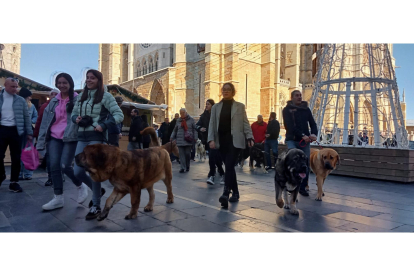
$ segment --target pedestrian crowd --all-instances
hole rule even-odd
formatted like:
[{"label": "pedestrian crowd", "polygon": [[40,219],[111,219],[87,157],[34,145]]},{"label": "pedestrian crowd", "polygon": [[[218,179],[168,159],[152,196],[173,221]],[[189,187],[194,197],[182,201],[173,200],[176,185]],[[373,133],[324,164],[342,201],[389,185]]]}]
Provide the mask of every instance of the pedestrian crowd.
[{"label": "pedestrian crowd", "polygon": [[[55,80],[55,89],[49,92],[49,98],[40,108],[38,113],[31,101],[32,92],[25,88],[18,89],[18,79],[6,78],[0,97],[0,185],[6,178],[4,158],[7,146],[10,150],[11,162],[11,173],[9,189],[14,192],[23,192],[18,180],[28,180],[32,178],[33,171],[26,169],[22,161],[22,151],[36,139],[36,149],[42,154],[48,174],[45,186],[53,186],[53,198],[42,206],[45,211],[64,207],[63,184],[66,175],[77,188],[77,201],[80,205],[88,198],[88,190],[92,190],[92,199],[89,203],[90,210],[86,216],[87,220],[97,218],[101,212],[101,199],[106,191],[101,187],[101,183],[93,181],[84,168],[74,164],[74,159],[86,146],[96,144],[108,144],[119,147],[119,140],[122,136],[124,114],[121,108],[124,99],[119,96],[114,97],[105,89],[102,72],[92,69],[87,71],[85,87],[79,94],[74,91],[74,81],[68,73],[60,73]],[[180,174],[190,171],[190,163],[195,157],[195,143],[199,139],[208,153],[209,171],[205,182],[214,186],[218,172],[220,184],[224,185],[223,193],[219,199],[222,207],[227,208],[229,203],[239,201],[240,197],[235,166],[242,151],[258,144],[264,144],[265,170],[273,169],[277,159],[280,125],[275,112],[271,112],[267,124],[261,115],[257,115],[257,121],[250,125],[247,117],[245,105],[235,100],[236,91],[233,83],[225,83],[221,90],[222,99],[217,103],[209,98],[205,103],[205,109],[197,121],[182,107],[171,122],[166,117],[160,127],[154,126],[158,138],[162,145],[175,140],[179,150],[179,156],[170,155],[171,161],[177,161],[180,165]],[[291,93],[291,99],[283,110],[283,119],[286,132],[286,143],[289,148],[299,148],[310,158],[310,142],[316,140],[317,128],[307,104],[302,98],[302,93],[296,90]],[[149,134],[142,134],[144,129],[150,126],[147,114],[140,114],[139,109],[132,109],[130,113],[131,121],[128,136],[127,150],[145,149],[150,146],[151,139]],[[309,195],[306,189],[309,171],[298,192],[305,196]]]}]

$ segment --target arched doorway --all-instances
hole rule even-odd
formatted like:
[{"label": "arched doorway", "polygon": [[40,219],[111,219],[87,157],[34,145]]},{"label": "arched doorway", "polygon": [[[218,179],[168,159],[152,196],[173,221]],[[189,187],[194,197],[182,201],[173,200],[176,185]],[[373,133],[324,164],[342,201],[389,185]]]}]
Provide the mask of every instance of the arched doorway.
[{"label": "arched doorway", "polygon": [[[165,104],[165,97],[164,90],[159,80],[155,79],[151,89],[150,96],[150,101],[155,102],[156,106],[157,105]],[[155,111],[153,112],[154,122],[158,124],[163,122],[165,117],[165,111],[159,110],[161,111]]]}]

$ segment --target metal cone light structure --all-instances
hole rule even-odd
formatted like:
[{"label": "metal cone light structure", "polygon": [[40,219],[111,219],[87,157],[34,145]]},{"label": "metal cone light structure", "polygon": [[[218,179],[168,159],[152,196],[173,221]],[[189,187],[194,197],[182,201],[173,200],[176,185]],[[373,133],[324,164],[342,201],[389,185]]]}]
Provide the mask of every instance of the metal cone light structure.
[{"label": "metal cone light structure", "polygon": [[[317,55],[318,68],[310,103],[310,107],[318,127],[318,142],[325,144],[349,146],[388,147],[408,148],[408,139],[399,97],[399,93],[389,44],[326,44]],[[366,143],[361,139],[365,132],[370,142]]]}]

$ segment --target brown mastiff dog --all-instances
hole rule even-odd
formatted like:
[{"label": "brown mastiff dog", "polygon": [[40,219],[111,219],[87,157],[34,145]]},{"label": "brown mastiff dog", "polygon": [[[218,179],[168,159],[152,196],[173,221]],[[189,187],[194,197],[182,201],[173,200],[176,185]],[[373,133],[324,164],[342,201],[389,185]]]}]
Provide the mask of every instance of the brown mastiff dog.
[{"label": "brown mastiff dog", "polygon": [[131,196],[131,208],[130,212],[124,219],[131,219],[136,218],[140,202],[141,190],[147,189],[149,196],[149,201],[143,211],[149,212],[153,210],[155,195],[153,188],[154,183],[162,179],[167,187],[167,203],[173,203],[172,183],[172,166],[169,155],[166,150],[160,147],[150,148],[144,150],[122,151],[117,147],[101,144],[95,144],[86,146],[84,151],[75,157],[76,164],[89,172],[91,177],[94,181],[101,182],[109,180],[114,187],[113,191],[106,201],[105,207],[98,218],[99,221],[106,218],[111,208],[129,192]]},{"label": "brown mastiff dog", "polygon": [[326,178],[336,167],[340,162],[340,157],[338,153],[333,149],[325,148],[320,150],[311,148],[310,161],[310,165],[311,169],[316,176],[317,185],[318,189],[317,196],[315,200],[322,201],[322,196],[324,196],[323,189],[323,185]]}]

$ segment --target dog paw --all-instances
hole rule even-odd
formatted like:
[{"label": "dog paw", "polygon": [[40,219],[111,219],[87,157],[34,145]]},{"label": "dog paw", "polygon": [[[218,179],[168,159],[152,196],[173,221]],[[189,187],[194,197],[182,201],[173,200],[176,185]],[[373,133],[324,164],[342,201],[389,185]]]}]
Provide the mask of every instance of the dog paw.
[{"label": "dog paw", "polygon": [[282,200],[277,200],[276,203],[279,208],[283,208],[284,206],[284,201]]},{"label": "dog paw", "polygon": [[314,199],[317,201],[322,201],[322,199],[317,197],[317,198]]},{"label": "dog paw", "polygon": [[292,208],[291,210],[290,208],[290,214],[295,215],[299,215],[299,213],[297,209],[296,208]]},{"label": "dog paw", "polygon": [[168,198],[166,202],[166,203],[170,204],[174,202],[174,199],[172,198]]},{"label": "dog paw", "polygon": [[135,214],[133,215],[129,214],[124,218],[127,220],[133,219],[137,217],[137,215]]},{"label": "dog paw", "polygon": [[148,212],[153,211],[153,207],[151,206],[145,206],[144,208],[144,212]]}]

